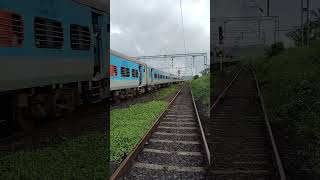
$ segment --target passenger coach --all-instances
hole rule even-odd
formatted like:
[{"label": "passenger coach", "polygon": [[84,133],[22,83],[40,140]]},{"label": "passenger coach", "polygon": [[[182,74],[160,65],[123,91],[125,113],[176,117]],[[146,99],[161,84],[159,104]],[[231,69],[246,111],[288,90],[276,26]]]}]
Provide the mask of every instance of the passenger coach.
[{"label": "passenger coach", "polygon": [[1,110],[0,117],[0,125],[5,124],[10,127],[17,127],[17,125],[25,129],[32,129],[34,123],[33,119],[42,119],[49,117],[55,117],[59,112],[67,109],[71,109],[85,101],[96,102],[108,96],[108,55],[106,51],[109,47],[108,35],[109,31],[109,8],[105,1],[65,0],[30,0],[26,1],[16,0],[5,0],[0,2],[0,106]]},{"label": "passenger coach", "polygon": [[111,93],[113,100],[117,100],[136,95],[137,93],[141,93],[162,87],[181,81],[180,77],[162,71],[155,68],[151,67],[135,58],[131,57],[115,51],[110,49],[110,87]]}]

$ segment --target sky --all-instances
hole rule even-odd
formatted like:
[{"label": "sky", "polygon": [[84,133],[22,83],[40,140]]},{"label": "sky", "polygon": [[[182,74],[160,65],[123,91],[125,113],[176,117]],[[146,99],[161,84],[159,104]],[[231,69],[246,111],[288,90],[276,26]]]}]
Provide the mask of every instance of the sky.
[{"label": "sky", "polygon": [[[132,57],[139,56],[184,53],[207,53],[209,63],[210,59],[210,0],[182,0],[182,6],[184,29],[184,34],[183,31],[181,17],[180,4],[180,0],[110,0],[110,16],[111,26],[110,41],[111,49],[125,54]],[[177,73],[177,68],[181,68],[181,75],[189,75],[196,74],[204,68],[203,62],[203,57],[195,58],[195,65],[192,69],[192,58],[178,58],[174,59],[174,69],[171,68],[171,60],[167,59],[155,60],[142,60],[149,65],[160,68],[165,71],[173,73]],[[186,48],[184,48],[184,38],[186,43]]]},{"label": "sky", "polygon": [[[260,16],[258,15],[265,16],[266,14],[266,4],[267,0],[212,0],[211,7],[211,17],[220,17],[243,16]],[[279,16],[280,22],[280,29],[292,29],[296,25],[300,25],[300,8],[301,0],[270,0],[270,16]],[[310,9],[315,9],[320,8],[320,0],[310,0]],[[288,45],[292,45],[291,41],[285,36],[285,31],[280,34],[280,40],[288,44]],[[266,37],[269,42],[273,42],[273,33]],[[259,8],[263,9],[265,11],[260,13]],[[308,0],[304,0],[305,4]],[[269,25],[265,25],[266,27]]]}]

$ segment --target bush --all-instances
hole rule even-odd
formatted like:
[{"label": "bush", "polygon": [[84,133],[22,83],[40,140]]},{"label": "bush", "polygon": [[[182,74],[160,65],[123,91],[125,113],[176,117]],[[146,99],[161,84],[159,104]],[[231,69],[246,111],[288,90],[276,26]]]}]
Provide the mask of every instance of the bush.
[{"label": "bush", "polygon": [[265,49],[265,54],[267,57],[268,58],[272,58],[270,57],[276,56],[283,52],[285,50],[284,45],[282,42],[279,42],[272,44],[270,48]]}]

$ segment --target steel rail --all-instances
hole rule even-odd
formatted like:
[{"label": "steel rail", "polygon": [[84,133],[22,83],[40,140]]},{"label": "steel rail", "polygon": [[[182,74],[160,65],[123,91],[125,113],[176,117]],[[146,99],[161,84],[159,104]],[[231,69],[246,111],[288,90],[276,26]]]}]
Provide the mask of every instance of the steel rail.
[{"label": "steel rail", "polygon": [[211,112],[213,108],[217,105],[220,100],[221,99],[222,99],[225,94],[237,78],[242,70],[244,69],[242,67],[237,73],[234,78],[230,81],[226,88],[222,91],[214,102],[214,103],[211,107],[209,111],[210,112]]},{"label": "steel rail", "polygon": [[272,130],[266,110],[265,108],[263,99],[260,88],[258,81],[256,77],[254,68],[251,65],[251,68],[256,84],[257,89],[259,94],[261,105],[264,115],[265,122],[267,126],[269,136],[271,140],[272,146],[276,160],[277,165],[281,180],[286,180],[286,176],[283,167],[278,151],[275,140],[273,134]]},{"label": "steel rail", "polygon": [[173,103],[176,99],[177,97],[180,93],[183,88],[184,88],[185,84],[184,84],[177,93],[174,97],[170,102],[166,109],[161,112],[163,113],[160,114],[155,122],[140,141],[131,152],[122,162],[112,175],[110,178],[110,180],[116,180],[121,178],[128,169],[129,168],[131,164],[137,156],[139,152],[140,152],[147,141],[151,137],[153,133],[156,129],[160,122],[160,121],[162,118],[166,113],[169,108]]},{"label": "steel rail", "polygon": [[189,84],[189,87],[191,94],[192,99],[194,107],[196,113],[199,126],[201,133],[203,144],[206,154],[207,160],[206,158],[207,162],[208,167],[209,166],[211,165],[210,156],[210,150],[209,150],[206,138],[204,132],[199,114],[197,108],[194,98],[191,86]]}]

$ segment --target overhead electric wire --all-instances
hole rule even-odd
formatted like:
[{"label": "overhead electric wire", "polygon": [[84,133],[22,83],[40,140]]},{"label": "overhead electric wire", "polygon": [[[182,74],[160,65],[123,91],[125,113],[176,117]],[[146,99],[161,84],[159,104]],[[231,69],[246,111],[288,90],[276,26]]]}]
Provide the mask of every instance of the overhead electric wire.
[{"label": "overhead electric wire", "polygon": [[[182,25],[183,35],[184,42],[184,46],[185,54],[187,54],[186,42],[185,35],[184,25],[183,16],[182,5],[182,1],[180,0],[180,12]],[[185,59],[187,60],[186,56]]]}]

